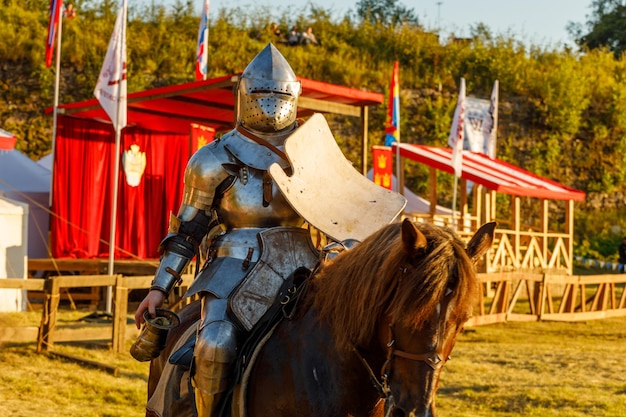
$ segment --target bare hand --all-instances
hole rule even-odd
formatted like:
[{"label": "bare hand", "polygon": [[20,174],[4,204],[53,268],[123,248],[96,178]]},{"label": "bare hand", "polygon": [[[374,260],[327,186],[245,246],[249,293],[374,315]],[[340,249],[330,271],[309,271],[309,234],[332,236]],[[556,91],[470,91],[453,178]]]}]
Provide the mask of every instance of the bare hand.
[{"label": "bare hand", "polygon": [[156,290],[151,290],[148,294],[143,300],[138,307],[135,316],[135,322],[138,329],[140,329],[145,320],[144,319],[143,315],[146,310],[148,310],[151,317],[155,317],[156,313],[156,308],[160,307],[164,303],[166,296],[162,291]]}]

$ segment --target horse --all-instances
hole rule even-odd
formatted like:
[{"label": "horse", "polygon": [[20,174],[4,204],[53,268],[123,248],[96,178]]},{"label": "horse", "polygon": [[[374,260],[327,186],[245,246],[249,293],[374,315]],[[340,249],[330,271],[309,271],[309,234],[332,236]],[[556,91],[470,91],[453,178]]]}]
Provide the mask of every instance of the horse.
[{"label": "horse", "polygon": [[[407,219],[384,226],[354,247],[323,263],[309,279],[293,315],[279,322],[246,370],[246,377],[239,384],[239,396],[234,395],[231,417],[261,417],[388,416],[432,417],[436,415],[435,397],[442,368],[448,359],[463,325],[470,317],[480,290],[475,267],[492,243],[495,223],[487,223],[480,228],[466,245],[449,229],[425,223],[415,223]],[[181,311],[181,326],[169,335],[165,349],[151,364],[149,379],[149,396],[153,393],[164,366],[182,333],[196,325],[200,314],[198,304],[192,304]],[[188,383],[185,395],[177,392],[167,415],[195,416],[193,392]],[[186,386],[175,380],[173,386]]]}]

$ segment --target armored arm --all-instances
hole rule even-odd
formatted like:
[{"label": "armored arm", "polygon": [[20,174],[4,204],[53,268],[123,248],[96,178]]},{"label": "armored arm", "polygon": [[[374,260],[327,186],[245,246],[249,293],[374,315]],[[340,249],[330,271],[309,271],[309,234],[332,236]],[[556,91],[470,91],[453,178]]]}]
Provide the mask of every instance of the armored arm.
[{"label": "armored arm", "polygon": [[150,288],[152,290],[158,290],[168,295],[174,286],[180,283],[182,271],[186,268],[195,255],[202,240],[209,230],[211,211],[213,207],[217,188],[228,176],[222,165],[208,146],[200,149],[190,160],[185,171],[185,184],[182,203],[177,216],[171,216],[168,233],[161,243],[159,248],[162,252],[161,259]]}]

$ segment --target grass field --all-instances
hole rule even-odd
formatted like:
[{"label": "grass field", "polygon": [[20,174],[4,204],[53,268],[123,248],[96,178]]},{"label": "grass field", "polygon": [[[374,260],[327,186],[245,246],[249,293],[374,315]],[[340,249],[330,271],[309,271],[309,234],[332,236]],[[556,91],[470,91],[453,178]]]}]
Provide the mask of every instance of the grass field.
[{"label": "grass field", "polygon": [[[451,361],[444,368],[437,398],[439,415],[443,417],[482,417],[535,416],[547,417],[608,416],[621,417],[626,415],[626,362],[622,356],[626,347],[626,317],[578,323],[510,323],[470,328],[460,336]],[[0,415],[15,417],[65,416],[70,417],[115,416],[126,417],[143,416],[148,364],[135,361],[127,354],[114,354],[104,346],[95,345],[87,346],[55,345],[55,351],[115,366],[120,370],[118,377],[100,370],[45,354],[35,354],[35,343],[17,345],[6,344],[0,348]],[[29,321],[22,316],[0,314],[0,326],[16,320]]]}]

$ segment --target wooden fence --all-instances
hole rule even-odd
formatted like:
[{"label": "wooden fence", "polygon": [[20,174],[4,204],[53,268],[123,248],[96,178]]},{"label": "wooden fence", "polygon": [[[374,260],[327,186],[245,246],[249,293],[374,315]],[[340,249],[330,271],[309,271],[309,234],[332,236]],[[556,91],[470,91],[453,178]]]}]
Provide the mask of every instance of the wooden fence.
[{"label": "wooden fence", "polygon": [[502,272],[504,273],[478,274],[483,289],[474,317],[468,322],[468,326],[508,321],[578,321],[626,316],[626,274],[588,275],[561,275],[526,272]]},{"label": "wooden fence", "polygon": [[[126,342],[129,336],[134,338],[138,333],[134,324],[128,325],[128,306],[129,292],[134,289],[145,289],[149,288],[154,276],[124,276],[119,275],[81,275],[55,276],[44,279],[0,279],[0,288],[28,290],[43,293],[43,304],[41,321],[36,333],[37,347],[37,352],[48,351],[52,350],[55,342],[78,342],[98,340],[109,340],[114,351],[123,352],[126,348]],[[56,319],[62,293],[78,288],[100,289],[106,287],[112,287],[113,300],[112,323],[91,324],[87,325],[83,323],[69,324],[59,324]],[[29,328],[18,330],[12,329],[1,329],[0,340],[22,340],[32,334]],[[193,275],[185,273],[181,287],[183,292],[193,279]],[[168,307],[176,308],[177,304],[182,304],[182,300],[172,300]]]},{"label": "wooden fence", "polygon": [[[626,316],[626,274],[577,276],[514,272],[478,274],[483,290],[474,315],[466,326],[476,326],[508,321],[576,321]],[[53,350],[54,342],[102,340],[104,335],[111,343],[112,349],[117,352],[125,351],[128,338],[139,334],[133,324],[128,324],[128,303],[130,290],[148,288],[154,276],[92,275],[72,275],[68,276],[56,276],[45,279],[0,279],[0,288],[42,291],[44,295],[41,322],[36,334],[37,352]],[[91,288],[113,286],[113,309],[112,322],[96,326],[58,324],[57,313],[62,292],[81,287]],[[16,329],[0,329],[5,334],[0,334],[0,340],[11,340],[16,334]],[[183,276],[182,291],[194,280],[190,273]],[[169,307],[175,309],[185,301],[173,299]]]}]

